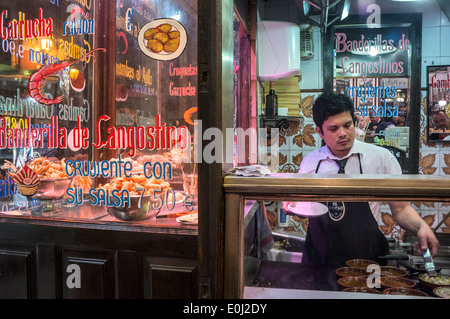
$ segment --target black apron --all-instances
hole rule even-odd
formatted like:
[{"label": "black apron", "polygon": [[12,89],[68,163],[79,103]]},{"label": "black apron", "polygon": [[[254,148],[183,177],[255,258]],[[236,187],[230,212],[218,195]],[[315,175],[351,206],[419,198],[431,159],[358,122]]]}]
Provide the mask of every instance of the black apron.
[{"label": "black apron", "polygon": [[[372,213],[368,202],[329,202],[324,204],[328,207],[329,212],[320,216],[314,217],[309,217],[309,222],[302,261],[303,263],[324,265],[343,266],[347,260],[358,258],[371,260],[380,262],[377,257],[389,254],[389,246],[386,238],[381,231]],[[360,172],[362,175],[361,158],[358,154],[360,165]],[[316,174],[318,171],[322,160],[320,160],[316,169]]]}]

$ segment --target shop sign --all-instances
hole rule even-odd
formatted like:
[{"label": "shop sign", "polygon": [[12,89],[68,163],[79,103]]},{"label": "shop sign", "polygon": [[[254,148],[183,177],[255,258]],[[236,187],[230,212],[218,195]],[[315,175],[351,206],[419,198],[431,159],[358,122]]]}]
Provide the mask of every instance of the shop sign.
[{"label": "shop sign", "polygon": [[409,64],[411,56],[411,44],[408,38],[408,28],[384,28],[376,29],[344,27],[336,29],[334,38],[335,46],[335,77],[407,77],[409,73]]}]

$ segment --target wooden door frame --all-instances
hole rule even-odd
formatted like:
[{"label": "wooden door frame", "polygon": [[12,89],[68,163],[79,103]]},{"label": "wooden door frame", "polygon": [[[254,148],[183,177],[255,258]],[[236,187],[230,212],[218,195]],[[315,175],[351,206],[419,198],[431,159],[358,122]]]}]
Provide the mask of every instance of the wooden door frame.
[{"label": "wooden door frame", "polygon": [[[233,0],[198,0],[198,118],[202,124],[202,131],[211,128],[218,128],[224,133],[227,128],[233,128],[233,111],[234,106],[233,81],[233,59],[228,57],[233,57]],[[199,245],[199,298],[223,298],[224,230],[224,221],[225,211],[224,206],[223,175],[232,167],[232,163],[206,163],[202,161],[199,165],[198,199],[199,221],[198,229]],[[195,140],[201,151],[212,141]],[[226,146],[226,134],[223,134],[223,145]]]}]

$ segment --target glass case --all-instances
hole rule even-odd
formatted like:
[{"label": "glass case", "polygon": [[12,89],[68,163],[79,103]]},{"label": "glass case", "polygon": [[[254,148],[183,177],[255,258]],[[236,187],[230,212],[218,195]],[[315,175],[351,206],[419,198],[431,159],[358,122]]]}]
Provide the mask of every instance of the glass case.
[{"label": "glass case", "polygon": [[[450,278],[450,239],[448,235],[449,215],[448,200],[449,178],[413,175],[335,175],[327,176],[308,174],[272,174],[262,177],[227,176],[224,181],[226,196],[226,229],[233,229],[226,232],[225,270],[226,296],[230,298],[307,298],[387,298],[386,294],[409,294],[404,298],[419,297],[441,297],[434,284],[426,276],[426,261],[416,248],[417,237],[409,231],[402,229],[390,210],[390,203],[407,202],[433,230],[441,246],[433,262],[439,278]],[[329,213],[331,218],[343,218],[347,212],[344,208],[364,202],[378,209],[371,209],[374,215],[373,222],[384,242],[383,253],[377,254],[375,259],[360,257],[370,252],[367,248],[353,257],[344,258],[341,263],[304,263],[305,256],[316,256],[315,250],[322,251],[325,247],[317,237],[317,219]],[[368,233],[366,222],[341,233],[335,242],[341,249],[357,237],[356,248],[362,240],[361,232]],[[293,203],[288,218],[270,207],[281,201]],[[315,227],[315,236],[307,242],[308,227]],[[352,263],[354,259],[369,262],[365,265]],[[398,292],[387,288],[408,288]],[[358,210],[357,214],[363,214],[363,210]]]},{"label": "glass case", "polygon": [[22,0],[10,2],[1,0],[1,30],[0,75],[2,83],[0,90],[0,138],[1,182],[0,204],[2,216],[14,216],[88,221],[98,223],[128,223],[196,229],[198,217],[198,168],[193,159],[194,142],[197,114],[197,1],[128,0],[106,1],[51,1],[41,2]]}]

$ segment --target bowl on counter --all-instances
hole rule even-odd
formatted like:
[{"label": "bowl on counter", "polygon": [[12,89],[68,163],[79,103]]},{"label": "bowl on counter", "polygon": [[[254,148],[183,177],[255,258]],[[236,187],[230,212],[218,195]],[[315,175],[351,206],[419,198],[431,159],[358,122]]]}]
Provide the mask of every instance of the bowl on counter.
[{"label": "bowl on counter", "polygon": [[393,288],[388,288],[383,291],[383,294],[392,295],[396,295],[415,296],[421,296],[428,297],[428,295],[426,293],[416,289],[399,287],[391,287]]},{"label": "bowl on counter", "polygon": [[356,277],[343,277],[338,279],[337,282],[341,290],[348,288],[367,288],[367,277],[358,276]]},{"label": "bowl on counter", "polygon": [[381,277],[396,276],[401,277],[405,277],[408,275],[408,271],[405,270],[397,267],[389,266],[382,266],[380,267],[381,271]]},{"label": "bowl on counter", "polygon": [[349,267],[362,268],[367,269],[368,266],[373,264],[378,265],[379,265],[379,263],[371,260],[363,259],[354,259],[346,261],[346,265]]},{"label": "bowl on counter", "polygon": [[381,287],[382,289],[393,288],[413,288],[416,286],[416,282],[413,280],[407,278],[396,276],[388,276],[384,277],[381,277],[380,280]]},{"label": "bowl on counter", "polygon": [[366,277],[369,275],[366,271],[366,270],[362,268],[350,267],[341,267],[337,269],[336,269],[335,273],[340,277]]},{"label": "bowl on counter", "polygon": [[450,276],[438,274],[437,275],[432,277],[427,274],[427,273],[423,273],[419,275],[419,283],[424,286],[431,288],[434,288],[440,286],[446,287],[450,287]]},{"label": "bowl on counter", "polygon": [[68,178],[59,178],[49,179],[51,178],[40,179],[40,185],[37,191],[32,197],[39,200],[51,200],[60,198],[64,196],[72,181],[72,178],[66,177]]},{"label": "bowl on counter", "polygon": [[343,292],[354,292],[363,293],[378,294],[382,294],[381,292],[375,289],[366,287],[354,287],[352,288],[347,288],[343,289]]},{"label": "bowl on counter", "polygon": [[159,211],[158,209],[151,209],[151,205],[153,204],[152,195],[144,195],[141,200],[141,195],[130,195],[130,205],[124,203],[118,206],[107,206],[107,213],[112,216],[122,221],[140,221],[148,219],[157,215]]},{"label": "bowl on counter", "polygon": [[446,286],[438,286],[433,289],[433,294],[438,297],[446,299],[450,299],[450,287]]}]

